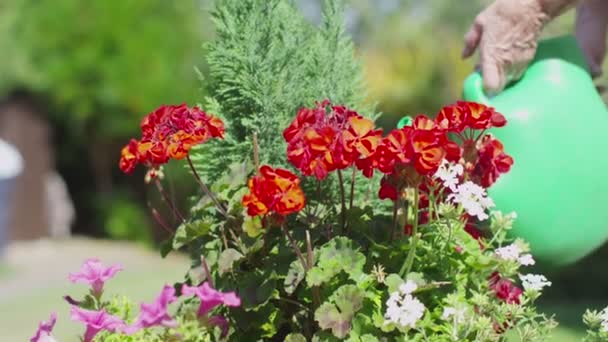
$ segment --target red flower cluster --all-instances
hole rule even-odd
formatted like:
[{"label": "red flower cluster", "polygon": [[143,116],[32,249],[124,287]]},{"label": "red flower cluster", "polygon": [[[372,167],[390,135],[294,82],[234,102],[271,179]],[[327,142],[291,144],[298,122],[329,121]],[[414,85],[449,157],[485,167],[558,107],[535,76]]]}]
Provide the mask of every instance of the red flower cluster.
[{"label": "red flower cluster", "polygon": [[264,215],[270,213],[275,213],[281,215],[286,215],[297,212],[304,208],[305,204],[305,199],[304,194],[300,186],[300,182],[299,178],[288,170],[278,168],[274,169],[269,166],[264,165],[259,169],[259,174],[249,180],[248,185],[250,193],[246,194],[242,200],[243,206],[247,207],[247,213],[251,216]]},{"label": "red flower cluster", "polygon": [[482,186],[487,188],[494,184],[495,182],[502,173],[507,173],[513,164],[513,158],[504,153],[504,148],[502,143],[490,135],[486,135],[477,143],[478,157],[472,174],[474,181]]},{"label": "red flower cluster", "polygon": [[506,120],[504,116],[496,111],[492,108],[479,103],[471,102],[459,101],[454,104],[444,107],[437,115],[435,121],[441,129],[460,134],[467,128],[471,129],[482,130],[488,129],[494,127],[502,127],[506,125]]},{"label": "red flower cluster", "polygon": [[444,158],[456,162],[460,157],[460,149],[458,145],[448,140],[446,132],[430,119],[423,115],[419,115],[414,121],[413,125],[394,130],[385,137],[371,156],[358,162],[357,165],[367,177],[371,177],[375,168],[384,173],[389,174],[408,165],[413,165],[417,173],[421,175],[428,175],[434,173]]},{"label": "red flower cluster", "polygon": [[119,167],[124,173],[131,173],[139,163],[151,166],[155,166],[167,163],[171,159],[183,159],[194,145],[203,143],[211,138],[223,138],[224,130],[224,124],[220,119],[206,113],[197,107],[189,108],[184,104],[178,105],[162,106],[145,117],[141,123],[142,136],[140,140],[133,139],[122,149]]},{"label": "red flower cluster", "polygon": [[512,282],[508,279],[502,278],[498,272],[494,272],[489,279],[489,283],[490,287],[495,293],[497,298],[509,304],[520,304],[520,297],[523,291]]},{"label": "red flower cluster", "polygon": [[376,130],[372,121],[363,117],[354,111],[341,106],[332,106],[328,100],[317,104],[316,108],[301,108],[292,123],[284,130],[283,135],[288,144],[287,151],[288,160],[306,176],[314,176],[320,180],[324,179],[331,171],[344,169],[352,165],[362,158],[367,158],[375,151],[381,139],[382,134],[381,130]]}]

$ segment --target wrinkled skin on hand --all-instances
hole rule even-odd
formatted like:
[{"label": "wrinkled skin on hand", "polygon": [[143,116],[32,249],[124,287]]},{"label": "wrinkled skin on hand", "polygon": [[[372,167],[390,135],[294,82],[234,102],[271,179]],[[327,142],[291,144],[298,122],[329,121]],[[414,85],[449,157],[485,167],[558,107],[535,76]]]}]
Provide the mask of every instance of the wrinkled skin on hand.
[{"label": "wrinkled skin on hand", "polygon": [[575,4],[578,0],[497,0],[477,16],[473,24],[465,37],[465,47],[462,54],[464,58],[470,57],[478,48],[480,53],[480,65],[485,91],[490,94],[498,93],[512,80],[519,79],[534,56],[536,51],[538,39],[545,24]]},{"label": "wrinkled skin on hand", "polygon": [[608,1],[604,0],[586,0],[579,5],[577,9],[576,22],[576,37],[579,44],[585,55],[592,77],[599,77],[602,73],[601,69],[606,53],[606,34],[608,26]]}]

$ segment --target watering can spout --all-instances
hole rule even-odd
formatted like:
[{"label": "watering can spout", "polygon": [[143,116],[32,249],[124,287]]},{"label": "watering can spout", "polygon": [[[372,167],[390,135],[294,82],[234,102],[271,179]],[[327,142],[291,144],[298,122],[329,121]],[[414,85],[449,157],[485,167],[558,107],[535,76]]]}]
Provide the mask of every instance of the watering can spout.
[{"label": "watering can spout", "polygon": [[515,162],[510,173],[503,176],[489,191],[497,207],[506,212],[514,211],[519,214],[511,234],[529,241],[533,253],[540,261],[557,266],[574,263],[602,245],[608,238],[608,212],[603,205],[608,189],[608,182],[601,170],[608,170],[608,158],[603,157],[608,149],[608,112],[592,81],[585,59],[574,37],[564,36],[539,42],[537,54],[521,79],[508,85],[503,92],[489,98],[484,92],[481,74],[475,72],[464,81],[463,100],[483,103],[494,108],[506,117],[508,125],[490,132],[503,142],[506,152],[514,158]]}]

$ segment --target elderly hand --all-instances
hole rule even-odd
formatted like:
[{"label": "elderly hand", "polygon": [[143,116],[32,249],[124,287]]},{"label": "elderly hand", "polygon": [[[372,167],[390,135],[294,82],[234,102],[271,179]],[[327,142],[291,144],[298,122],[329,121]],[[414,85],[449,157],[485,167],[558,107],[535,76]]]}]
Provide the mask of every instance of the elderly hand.
[{"label": "elderly hand", "polygon": [[575,0],[497,0],[477,16],[471,28],[465,36],[465,47],[462,54],[464,58],[470,57],[479,47],[481,70],[485,92],[491,94],[499,93],[511,80],[519,79],[536,53],[537,42],[544,25],[578,1]]},{"label": "elderly hand", "polygon": [[604,0],[587,0],[579,5],[577,9],[576,22],[576,37],[579,44],[585,55],[592,76],[595,77],[602,75],[602,66],[606,52],[606,34],[608,26],[608,1]]}]

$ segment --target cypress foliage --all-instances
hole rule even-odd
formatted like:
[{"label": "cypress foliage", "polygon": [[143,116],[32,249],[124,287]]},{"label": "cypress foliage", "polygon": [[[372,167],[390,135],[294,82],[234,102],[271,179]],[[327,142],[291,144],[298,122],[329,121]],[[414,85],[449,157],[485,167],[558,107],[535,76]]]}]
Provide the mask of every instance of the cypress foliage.
[{"label": "cypress foliage", "polygon": [[363,82],[362,67],[356,58],[352,41],[345,32],[342,0],[325,0],[322,24],[318,27],[308,22],[289,0],[217,0],[212,16],[216,29],[216,39],[207,46],[207,62],[208,72],[204,81],[208,96],[203,106],[207,111],[217,115],[223,119],[227,127],[226,139],[201,146],[191,154],[197,168],[211,182],[219,177],[234,163],[252,159],[252,136],[257,132],[261,162],[283,167],[289,167],[286,158],[286,146],[281,133],[296,115],[298,109],[304,106],[313,106],[317,100],[329,99],[334,103],[349,106],[365,116],[375,118],[374,107],[365,104],[366,93]]}]

